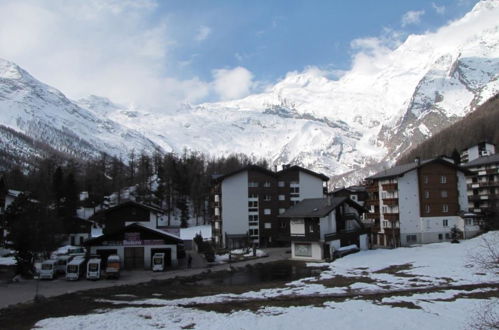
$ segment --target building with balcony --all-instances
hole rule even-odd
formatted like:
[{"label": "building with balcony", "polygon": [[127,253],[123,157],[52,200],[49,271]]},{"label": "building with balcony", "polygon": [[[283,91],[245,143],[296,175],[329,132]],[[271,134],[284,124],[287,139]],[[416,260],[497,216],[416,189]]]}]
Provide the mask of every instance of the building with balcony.
[{"label": "building with balcony", "polygon": [[[477,214],[479,219],[485,219],[490,228],[499,228],[499,154],[493,153],[487,156],[482,156],[461,165],[471,172],[467,177],[468,199],[469,203],[468,207],[469,211]],[[487,151],[492,153],[492,150]]]},{"label": "building with balcony", "polygon": [[260,246],[288,246],[290,241],[289,230],[289,222],[278,218],[278,215],[284,213],[286,209],[305,198],[322,198],[326,189],[325,185],[329,178],[323,175],[298,166],[286,166],[280,171],[271,171],[261,167],[252,165],[216,178],[214,183],[213,196],[213,215],[212,228],[214,244],[228,248],[237,248],[256,244]]},{"label": "building with balcony", "polygon": [[367,186],[368,198],[365,203],[370,212],[365,216],[372,221],[371,243],[376,246],[389,247],[406,246],[419,243],[432,243],[451,239],[451,230],[455,226],[462,231],[469,237],[476,234],[479,229],[477,225],[467,223],[463,215],[467,210],[466,178],[467,170],[456,165],[450,160],[443,158],[438,158],[422,161],[416,159],[414,163],[398,165],[367,178]]},{"label": "building with balcony", "polygon": [[359,216],[367,211],[361,206],[347,197],[335,197],[330,196],[323,198],[305,199],[289,209],[278,217],[284,219],[290,223],[289,229],[291,244],[292,259],[313,260],[317,261],[331,258],[335,252],[344,247],[355,244],[359,249],[364,250],[368,248],[368,230],[364,228]]},{"label": "building with balcony", "polygon": [[482,142],[470,147],[463,150],[460,154],[460,163],[462,164],[474,161],[476,159],[489,156],[495,154],[495,145],[491,143],[486,142]]}]

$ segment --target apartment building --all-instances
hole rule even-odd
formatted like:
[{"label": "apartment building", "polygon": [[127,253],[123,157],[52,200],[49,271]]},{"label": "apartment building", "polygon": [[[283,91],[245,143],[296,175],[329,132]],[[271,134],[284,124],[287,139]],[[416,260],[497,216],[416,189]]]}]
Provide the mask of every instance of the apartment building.
[{"label": "apartment building", "polygon": [[368,249],[368,232],[360,220],[359,215],[363,214],[366,210],[356,202],[347,197],[336,197],[328,196],[324,198],[305,199],[296,205],[291,207],[278,217],[290,221],[291,257],[294,259],[318,261],[333,258],[336,250],[339,252],[343,248],[355,246],[362,250]]},{"label": "apartment building", "polygon": [[460,163],[462,164],[470,162],[482,157],[486,157],[495,154],[495,145],[491,143],[486,142],[482,142],[465,149],[460,153]]},{"label": "apartment building", "polygon": [[[489,225],[496,228],[499,224],[499,154],[495,154],[495,146],[491,144],[487,144],[489,148],[479,156],[461,165],[471,172],[467,177],[468,199],[469,203],[468,207],[469,211],[477,214],[479,219],[483,219],[487,220]],[[470,148],[476,149],[479,147],[475,146]]]},{"label": "apartment building", "polygon": [[278,218],[286,209],[305,198],[322,198],[325,192],[325,184],[329,178],[323,175],[298,166],[284,166],[281,171],[271,171],[261,167],[252,165],[216,178],[214,190],[214,214],[212,223],[214,242],[217,246],[221,246],[229,248],[236,248],[256,244],[262,246],[282,246],[289,245],[289,222]]},{"label": "apartment building", "polygon": [[451,239],[451,230],[455,226],[465,233],[466,237],[476,234],[479,230],[478,226],[466,225],[467,198],[465,174],[470,173],[465,169],[457,166],[451,160],[443,158],[437,158],[423,161],[416,159],[414,163],[405,164],[393,167],[367,178],[367,189],[369,196],[365,206],[371,210],[367,217],[373,221],[371,243],[376,246],[388,247],[405,246],[420,243],[432,243]]}]

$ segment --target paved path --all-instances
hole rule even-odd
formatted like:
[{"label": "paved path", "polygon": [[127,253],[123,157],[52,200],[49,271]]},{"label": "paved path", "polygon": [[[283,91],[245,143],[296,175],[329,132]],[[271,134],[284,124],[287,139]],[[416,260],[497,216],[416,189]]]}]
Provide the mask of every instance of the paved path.
[{"label": "paved path", "polygon": [[[151,281],[152,280],[162,280],[177,277],[187,277],[200,274],[210,269],[216,271],[228,269],[229,264],[221,264],[209,267],[202,257],[193,252],[189,252],[193,257],[192,268],[187,268],[186,261],[187,258],[183,259],[181,263],[177,269],[165,272],[157,272],[137,270],[135,271],[122,271],[121,275],[119,280],[109,280],[89,281],[85,280],[73,281],[66,281],[63,277],[50,281],[39,281],[38,293],[46,297],[50,297],[78,291],[123,285],[137,284]],[[32,301],[35,294],[37,280],[28,280],[17,283],[0,283],[0,309],[4,308],[10,305]],[[231,265],[234,267],[242,267],[253,264],[270,262],[289,259],[290,254],[285,252],[290,248],[273,248],[264,250],[270,255],[267,257],[238,262]]]}]

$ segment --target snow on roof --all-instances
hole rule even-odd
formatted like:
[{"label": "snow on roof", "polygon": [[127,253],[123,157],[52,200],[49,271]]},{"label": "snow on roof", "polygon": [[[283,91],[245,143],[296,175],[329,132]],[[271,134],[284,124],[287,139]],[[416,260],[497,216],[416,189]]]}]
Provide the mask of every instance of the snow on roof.
[{"label": "snow on roof", "polygon": [[189,240],[193,239],[196,235],[196,234],[200,233],[204,240],[205,239],[211,239],[212,237],[212,229],[211,225],[199,225],[201,226],[196,226],[185,228],[181,228],[180,231],[180,238],[183,240]]}]

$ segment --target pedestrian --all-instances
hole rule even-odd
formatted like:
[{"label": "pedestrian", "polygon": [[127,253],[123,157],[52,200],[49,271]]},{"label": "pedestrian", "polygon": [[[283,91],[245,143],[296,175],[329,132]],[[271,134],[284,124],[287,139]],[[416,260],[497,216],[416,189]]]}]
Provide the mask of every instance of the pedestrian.
[{"label": "pedestrian", "polygon": [[192,257],[189,253],[187,263],[188,264],[188,268],[191,268],[192,261]]}]

